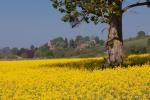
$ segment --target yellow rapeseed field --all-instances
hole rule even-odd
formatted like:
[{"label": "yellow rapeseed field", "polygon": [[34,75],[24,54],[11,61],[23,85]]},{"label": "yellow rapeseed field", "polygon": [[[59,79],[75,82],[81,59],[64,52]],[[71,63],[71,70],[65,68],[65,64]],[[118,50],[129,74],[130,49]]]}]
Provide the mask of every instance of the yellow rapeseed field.
[{"label": "yellow rapeseed field", "polygon": [[[87,58],[77,59],[63,59],[41,60],[33,60],[11,61],[0,61],[0,100],[57,100],[131,100],[129,99],[136,100],[150,100],[150,65],[146,64],[141,66],[137,66],[125,68],[120,68],[100,70],[96,69],[92,71],[85,69],[78,69],[72,68],[67,65],[63,67],[60,67],[59,64],[72,63],[77,62],[82,63],[93,60],[104,60],[101,58]],[[133,56],[129,56],[132,58]],[[53,66],[46,66],[51,65]],[[83,64],[80,65],[83,66]]]}]

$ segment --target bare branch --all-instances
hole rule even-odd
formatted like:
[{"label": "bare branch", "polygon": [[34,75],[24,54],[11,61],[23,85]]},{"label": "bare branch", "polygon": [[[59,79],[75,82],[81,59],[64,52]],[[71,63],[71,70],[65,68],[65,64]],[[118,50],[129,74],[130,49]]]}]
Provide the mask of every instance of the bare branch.
[{"label": "bare branch", "polygon": [[133,8],[139,6],[150,5],[150,1],[145,2],[139,3],[139,2],[135,4],[130,5],[124,8],[123,8],[122,12],[124,13],[125,12],[131,8]]}]

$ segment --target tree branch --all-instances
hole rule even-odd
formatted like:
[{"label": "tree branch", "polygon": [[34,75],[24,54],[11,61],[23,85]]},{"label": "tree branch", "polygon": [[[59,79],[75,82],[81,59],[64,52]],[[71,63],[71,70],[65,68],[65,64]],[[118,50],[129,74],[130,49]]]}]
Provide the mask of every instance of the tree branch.
[{"label": "tree branch", "polygon": [[150,1],[146,2],[145,2],[133,4],[128,6],[124,8],[123,8],[122,12],[124,13],[125,12],[131,8],[133,8],[139,6],[150,5]]}]

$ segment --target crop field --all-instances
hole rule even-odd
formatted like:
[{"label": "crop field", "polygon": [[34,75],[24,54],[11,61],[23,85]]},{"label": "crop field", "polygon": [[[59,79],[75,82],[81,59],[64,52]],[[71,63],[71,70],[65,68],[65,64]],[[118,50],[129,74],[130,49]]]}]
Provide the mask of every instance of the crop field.
[{"label": "crop field", "polygon": [[[103,70],[96,66],[103,61],[103,58],[81,58],[63,59],[41,60],[32,60],[10,61],[0,61],[0,100],[150,100],[150,67],[149,62],[150,54],[143,55],[134,55],[130,56],[126,59],[126,63],[129,67],[107,68]],[[93,70],[89,70],[88,66],[89,67],[93,67],[94,65]],[[129,66],[137,62],[137,65]]]}]

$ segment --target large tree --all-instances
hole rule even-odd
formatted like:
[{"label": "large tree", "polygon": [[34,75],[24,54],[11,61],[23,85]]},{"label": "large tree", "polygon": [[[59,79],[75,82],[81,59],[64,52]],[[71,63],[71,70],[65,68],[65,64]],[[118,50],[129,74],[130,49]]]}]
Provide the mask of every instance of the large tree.
[{"label": "large tree", "polygon": [[150,0],[135,0],[136,3],[128,5],[125,7],[122,6],[125,1],[126,0],[51,0],[52,2],[53,7],[59,10],[64,15],[62,19],[64,22],[68,22],[74,27],[78,25],[82,22],[84,21],[88,23],[90,22],[94,22],[95,24],[102,23],[107,23],[109,26],[108,35],[108,39],[106,43],[106,47],[108,52],[108,63],[122,64],[123,62],[123,46],[122,27],[122,17],[125,12],[132,8],[139,6],[144,6],[144,5],[148,7],[150,6]]}]

